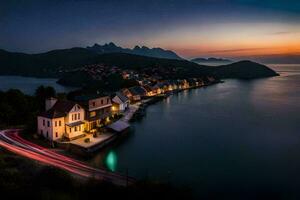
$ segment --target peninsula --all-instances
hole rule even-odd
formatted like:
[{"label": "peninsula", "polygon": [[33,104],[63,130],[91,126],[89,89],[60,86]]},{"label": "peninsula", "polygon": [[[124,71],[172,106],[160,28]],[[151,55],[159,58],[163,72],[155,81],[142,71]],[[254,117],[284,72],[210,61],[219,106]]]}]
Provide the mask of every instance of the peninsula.
[{"label": "peninsula", "polygon": [[[36,54],[17,53],[0,50],[0,75],[15,75],[41,77],[51,77],[62,78],[66,75],[78,71],[87,66],[95,64],[104,65],[108,67],[117,67],[123,70],[128,70],[147,71],[150,69],[158,69],[162,72],[160,76],[167,76],[171,78],[191,78],[205,76],[211,76],[215,74],[220,77],[225,78],[245,78],[244,73],[251,73],[251,78],[257,78],[275,76],[279,74],[265,66],[250,61],[248,62],[239,62],[212,68],[211,66],[202,65],[182,59],[169,59],[156,57],[152,57],[130,53],[117,52],[100,54],[88,48],[84,48],[76,47],[76,48],[53,50],[48,52]],[[233,69],[235,73],[231,75],[225,74],[223,76],[224,68],[227,71]],[[58,82],[68,85],[74,85],[70,82],[77,82],[75,81],[67,81],[63,80]]]}]

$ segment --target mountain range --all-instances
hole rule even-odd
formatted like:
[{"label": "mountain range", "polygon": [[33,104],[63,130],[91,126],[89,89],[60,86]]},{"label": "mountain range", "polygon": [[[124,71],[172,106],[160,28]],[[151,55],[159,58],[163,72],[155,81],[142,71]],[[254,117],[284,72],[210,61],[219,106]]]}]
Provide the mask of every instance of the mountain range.
[{"label": "mountain range", "polygon": [[97,44],[97,43],[90,47],[89,46],[85,48],[87,49],[94,52],[99,54],[110,53],[125,53],[138,55],[152,57],[160,58],[175,59],[181,60],[184,58],[179,57],[175,52],[168,50],[167,50],[160,48],[149,48],[145,46],[139,47],[141,46],[136,46],[132,49],[128,48],[123,48],[114,44],[115,43],[112,42],[101,45]]}]

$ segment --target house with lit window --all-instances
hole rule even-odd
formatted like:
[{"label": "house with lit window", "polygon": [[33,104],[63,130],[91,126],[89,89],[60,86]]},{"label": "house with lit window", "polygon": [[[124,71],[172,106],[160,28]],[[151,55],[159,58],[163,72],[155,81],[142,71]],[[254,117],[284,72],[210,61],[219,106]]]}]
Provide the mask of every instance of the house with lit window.
[{"label": "house with lit window", "polygon": [[126,110],[129,106],[129,98],[128,98],[120,92],[116,92],[115,96],[112,99],[113,104],[112,111],[115,112],[122,112]]},{"label": "house with lit window", "polygon": [[78,102],[85,110],[85,130],[88,132],[92,132],[96,131],[97,128],[100,127],[108,122],[110,117],[112,113],[111,111],[112,109],[112,104],[110,96],[106,95],[101,95],[97,94],[95,95],[86,95],[74,97],[74,101]]},{"label": "house with lit window", "polygon": [[157,91],[157,94],[164,93],[168,91],[168,86],[164,83],[166,82],[157,82],[159,83],[155,84],[153,88]]},{"label": "house with lit window", "polygon": [[197,79],[193,78],[188,79],[187,81],[189,85],[189,87],[194,88],[192,87],[197,87],[198,85]]},{"label": "house with lit window", "polygon": [[143,85],[142,87],[144,88],[146,92],[146,96],[152,96],[156,95],[156,91],[154,90],[153,89],[150,85]]},{"label": "house with lit window", "polygon": [[52,141],[63,138],[71,140],[84,136],[84,127],[85,121],[84,123],[85,112],[82,106],[74,102],[65,100],[59,100],[55,98],[46,99],[45,106],[45,112],[40,113],[37,117],[37,123],[38,125],[37,130],[39,134]]},{"label": "house with lit window", "polygon": [[163,92],[161,88],[161,86],[160,88],[157,84],[153,86],[152,88],[152,92],[155,96],[156,95],[163,93]]},{"label": "house with lit window", "polygon": [[147,92],[143,87],[139,86],[136,86],[128,88],[122,90],[123,95],[124,95],[129,98],[131,102],[140,101],[142,98],[143,97],[147,96]]}]

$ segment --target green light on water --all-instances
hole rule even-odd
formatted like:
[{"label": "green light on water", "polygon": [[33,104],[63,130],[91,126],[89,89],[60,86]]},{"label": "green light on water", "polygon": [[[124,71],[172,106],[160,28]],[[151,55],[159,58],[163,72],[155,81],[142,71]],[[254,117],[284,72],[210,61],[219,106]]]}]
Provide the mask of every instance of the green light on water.
[{"label": "green light on water", "polygon": [[108,169],[112,171],[115,171],[117,166],[117,156],[115,152],[114,151],[110,151],[107,155],[105,161],[105,163]]}]

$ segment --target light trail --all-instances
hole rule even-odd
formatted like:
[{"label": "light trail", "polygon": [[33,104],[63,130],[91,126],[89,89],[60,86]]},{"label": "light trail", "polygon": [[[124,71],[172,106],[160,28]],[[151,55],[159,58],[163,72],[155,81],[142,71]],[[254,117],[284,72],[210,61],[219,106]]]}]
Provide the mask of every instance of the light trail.
[{"label": "light trail", "polygon": [[12,129],[10,130],[0,131],[0,146],[14,153],[27,158],[38,161],[45,164],[53,166],[65,170],[69,172],[83,177],[92,178],[108,181],[114,184],[119,185],[126,186],[127,184],[131,184],[135,182],[134,178],[127,177],[117,173],[110,172],[104,169],[100,169],[94,168],[84,163],[66,156],[59,154],[48,149],[28,141],[18,135],[20,130],[16,129]]}]

